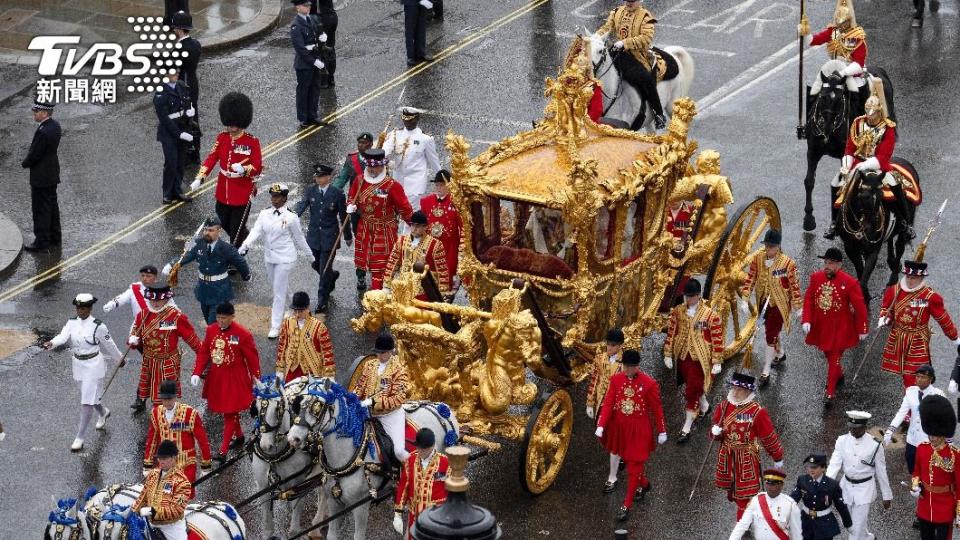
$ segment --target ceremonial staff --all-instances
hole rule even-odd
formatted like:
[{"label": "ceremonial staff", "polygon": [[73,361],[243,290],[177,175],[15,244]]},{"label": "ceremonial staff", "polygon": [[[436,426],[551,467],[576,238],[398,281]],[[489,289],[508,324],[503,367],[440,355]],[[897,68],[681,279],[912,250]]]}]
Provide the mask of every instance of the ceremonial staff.
[{"label": "ceremonial staff", "polygon": [[798,123],[796,129],[797,139],[803,139],[805,134],[804,117],[804,103],[805,99],[803,69],[804,69],[804,45],[805,37],[809,32],[809,22],[805,12],[805,0],[800,0],[800,22],[798,30],[799,54],[798,93]]},{"label": "ceremonial staff", "polygon": [[103,397],[106,393],[118,372],[120,368],[125,367],[125,360],[128,354],[133,348],[132,346],[128,346],[127,350],[126,350],[113,370],[103,390],[98,398],[98,401],[102,400]]},{"label": "ceremonial staff", "polygon": [[178,283],[178,275],[181,265],[183,259],[187,253],[193,246],[201,231],[204,227],[205,220],[204,219],[195,231],[191,238],[186,241],[183,249],[175,264],[171,268],[167,281],[170,287],[176,287]]}]

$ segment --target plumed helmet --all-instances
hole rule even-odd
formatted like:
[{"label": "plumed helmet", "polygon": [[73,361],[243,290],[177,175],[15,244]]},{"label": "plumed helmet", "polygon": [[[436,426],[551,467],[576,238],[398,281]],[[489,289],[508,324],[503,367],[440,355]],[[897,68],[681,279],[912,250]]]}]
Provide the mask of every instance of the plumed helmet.
[{"label": "plumed helmet", "polygon": [[840,27],[846,23],[850,27],[855,27],[857,25],[854,7],[851,0],[837,0],[834,15],[833,24]]},{"label": "plumed helmet", "polygon": [[249,97],[242,93],[238,92],[230,92],[221,99],[219,106],[219,112],[222,125],[227,126],[232,126],[245,129],[252,123],[253,107],[252,103]]},{"label": "plumed helmet", "polygon": [[953,437],[957,422],[956,414],[950,402],[946,397],[939,395],[927,395],[921,402],[919,408],[922,429],[929,436]]}]

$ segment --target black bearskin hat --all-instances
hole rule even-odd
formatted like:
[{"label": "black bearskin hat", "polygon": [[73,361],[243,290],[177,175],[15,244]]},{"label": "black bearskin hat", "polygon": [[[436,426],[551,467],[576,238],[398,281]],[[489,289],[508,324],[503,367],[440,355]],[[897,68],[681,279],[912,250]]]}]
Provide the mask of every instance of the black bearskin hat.
[{"label": "black bearskin hat", "polygon": [[227,126],[234,126],[245,130],[252,123],[253,107],[252,103],[249,97],[239,92],[230,92],[221,99],[219,106],[219,112],[222,125]]},{"label": "black bearskin hat", "polygon": [[922,429],[928,436],[953,437],[957,423],[956,414],[950,402],[946,397],[939,395],[928,395],[921,401],[919,409]]}]

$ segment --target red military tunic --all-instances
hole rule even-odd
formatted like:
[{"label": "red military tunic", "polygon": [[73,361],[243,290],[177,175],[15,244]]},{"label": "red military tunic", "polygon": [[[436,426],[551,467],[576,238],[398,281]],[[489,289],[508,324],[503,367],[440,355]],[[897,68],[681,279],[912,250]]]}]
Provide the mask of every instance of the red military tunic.
[{"label": "red military tunic", "polygon": [[634,461],[645,462],[656,446],[656,435],[666,431],[659,386],[655,380],[645,373],[639,372],[631,379],[622,371],[611,376],[609,387],[600,410],[597,426],[604,428],[600,443],[612,454],[619,455],[626,462]]},{"label": "red military tunic", "polygon": [[442,198],[436,192],[421,198],[420,209],[426,214],[428,221],[428,234],[442,243],[444,248],[447,267],[451,278],[457,274],[459,251],[463,227],[462,220],[452,200],[450,195]]},{"label": "red military tunic", "polygon": [[805,295],[802,314],[802,323],[810,323],[811,327],[805,341],[809,345],[813,345],[826,352],[841,351],[854,346],[859,342],[859,335],[867,334],[867,312],[860,285],[856,279],[839,269],[834,279],[828,279],[823,269],[812,274]]},{"label": "red military tunic", "polygon": [[916,369],[922,365],[931,363],[929,345],[931,334],[929,323],[931,316],[935,319],[946,337],[952,341],[957,339],[958,331],[944,305],[943,298],[927,285],[921,285],[916,291],[908,292],[899,283],[887,288],[884,293],[879,315],[891,319],[891,330],[884,349],[881,370],[903,375],[915,373]]},{"label": "red military tunic", "polygon": [[918,500],[916,514],[919,519],[938,524],[953,523],[960,509],[960,451],[957,447],[944,443],[942,447],[935,450],[929,441],[917,445],[913,478],[913,487],[922,486],[921,494]]},{"label": "red military tunic", "polygon": [[864,32],[862,27],[858,26],[845,31],[838,29],[831,25],[822,31],[812,36],[810,45],[815,46],[827,44],[827,51],[831,59],[842,59],[848,62],[857,62],[861,67],[865,67],[867,55],[867,46]]},{"label": "red military tunic", "polygon": [[403,467],[395,491],[395,512],[402,512],[405,508],[409,510],[407,519],[406,540],[412,540],[410,533],[415,522],[420,513],[433,506],[442,504],[446,501],[447,494],[445,483],[448,471],[448,458],[439,452],[434,450],[425,467],[420,457],[418,449],[411,453]]},{"label": "red military tunic", "polygon": [[[216,163],[220,166],[215,195],[216,201],[233,206],[243,206],[247,204],[255,188],[255,178],[262,172],[262,159],[260,141],[255,137],[243,130],[235,139],[226,131],[222,131],[217,137],[213,147],[198,172],[198,176],[206,176]],[[235,163],[241,164],[244,168],[244,173],[235,173],[231,167]]]},{"label": "red military tunic", "polygon": [[348,203],[357,205],[360,217],[355,236],[355,265],[358,269],[369,270],[372,274],[372,289],[378,289],[382,287],[383,272],[397,238],[398,224],[398,217],[408,223],[412,214],[412,209],[401,184],[392,178],[386,177],[379,183],[373,184],[363,177],[363,182],[354,181],[350,188]]},{"label": "red military tunic", "polygon": [[[415,247],[410,236],[402,236],[394,245],[384,273],[385,279],[391,280],[396,272],[410,272],[416,263],[421,262],[428,266],[440,290],[441,294],[446,295],[450,293],[452,282],[452,274],[449,273],[446,261],[445,250],[441,242],[428,234],[424,234]],[[424,295],[421,299],[425,299]]]},{"label": "red military tunic", "polygon": [[886,118],[876,126],[872,126],[867,120],[868,116],[859,116],[852,121],[844,153],[853,157],[853,166],[871,157],[877,157],[881,171],[886,172],[890,171],[890,161],[894,153],[896,138],[896,123]]},{"label": "red military tunic", "polygon": [[150,398],[155,405],[160,402],[158,395],[160,383],[167,379],[177,383],[177,396],[180,396],[180,376],[181,354],[178,348],[181,337],[195,353],[200,347],[200,341],[188,317],[176,307],[169,304],[157,312],[150,309],[141,310],[136,317],[131,334],[140,340],[143,358],[137,395],[142,398]]},{"label": "red military tunic", "polygon": [[738,405],[727,399],[713,413],[713,424],[721,427],[723,431],[718,437],[720,442],[715,479],[716,486],[727,491],[733,500],[747,501],[760,491],[762,475],[759,447],[762,446],[774,461],[783,461],[784,451],[767,411],[755,401],[751,395],[748,401]]},{"label": "red military tunic", "polygon": [[177,458],[177,464],[192,483],[196,478],[196,465],[197,449],[199,445],[201,460],[201,466],[206,468],[211,466],[211,452],[207,434],[202,422],[200,415],[194,408],[182,403],[174,404],[172,420],[167,420],[166,409],[162,404],[155,407],[151,410],[150,421],[147,434],[144,453],[144,468],[150,468],[155,466],[155,453],[162,440],[171,440],[175,442],[179,450]]},{"label": "red military tunic", "polygon": [[193,374],[200,376],[209,365],[209,371],[204,382],[202,397],[208,401],[208,410],[219,414],[237,413],[248,409],[253,400],[252,388],[255,380],[260,378],[260,361],[255,342],[251,333],[234,321],[225,331],[215,322],[207,327],[204,341],[197,355],[196,365]]},{"label": "red military tunic", "polygon": [[316,377],[335,377],[336,366],[334,360],[333,346],[328,329],[323,322],[312,316],[307,316],[302,329],[296,316],[292,316],[284,320],[281,326],[278,343],[276,359],[276,371],[285,373],[285,383],[301,376],[308,375]]}]

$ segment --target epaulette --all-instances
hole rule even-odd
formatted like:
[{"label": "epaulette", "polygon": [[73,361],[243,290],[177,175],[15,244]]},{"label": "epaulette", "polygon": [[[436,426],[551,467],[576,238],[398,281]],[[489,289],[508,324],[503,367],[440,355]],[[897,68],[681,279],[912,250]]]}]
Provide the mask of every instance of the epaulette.
[{"label": "epaulette", "polygon": [[94,318],[93,321],[95,325],[102,325],[103,323],[100,319]]},{"label": "epaulette", "polygon": [[887,127],[896,127],[896,122],[895,122],[888,118],[886,118],[885,121]]}]

